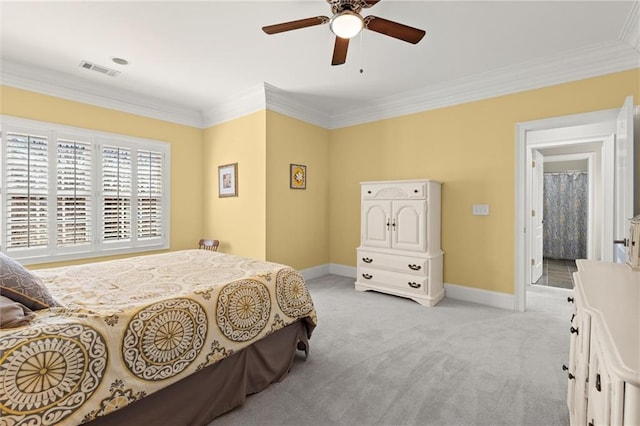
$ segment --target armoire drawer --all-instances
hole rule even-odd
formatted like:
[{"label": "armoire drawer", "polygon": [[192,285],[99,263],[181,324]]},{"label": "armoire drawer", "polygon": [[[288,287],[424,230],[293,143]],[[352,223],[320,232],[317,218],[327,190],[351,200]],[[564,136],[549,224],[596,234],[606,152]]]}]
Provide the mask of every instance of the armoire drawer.
[{"label": "armoire drawer", "polygon": [[428,258],[423,258],[391,255],[387,254],[367,251],[362,250],[358,250],[358,266],[391,270],[411,274],[424,276],[428,275]]},{"label": "armoire drawer", "polygon": [[373,285],[382,286],[399,290],[410,293],[429,294],[429,279],[425,276],[414,276],[407,274],[401,274],[394,272],[362,267],[358,269],[358,281],[362,283]]},{"label": "armoire drawer", "polygon": [[363,185],[361,189],[362,193],[362,199],[387,199],[391,198],[396,199],[424,199],[426,196],[426,183],[420,182],[415,183],[384,183]]}]

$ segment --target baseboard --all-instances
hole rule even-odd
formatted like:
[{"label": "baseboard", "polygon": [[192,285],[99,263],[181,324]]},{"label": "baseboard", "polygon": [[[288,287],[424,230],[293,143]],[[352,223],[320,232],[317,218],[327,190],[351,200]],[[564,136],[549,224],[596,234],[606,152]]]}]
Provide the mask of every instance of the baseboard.
[{"label": "baseboard", "polygon": [[[444,285],[446,297],[508,310],[514,310],[515,302],[514,295],[491,291],[453,284],[445,283]],[[299,271],[306,280],[317,278],[330,274],[342,276],[355,279],[357,275],[357,268],[340,264],[330,263]]]},{"label": "baseboard", "polygon": [[347,277],[355,279],[357,275],[357,271],[356,267],[353,267],[339,264],[335,264],[331,263],[333,264],[329,264],[329,269],[331,274],[336,275]]},{"label": "baseboard", "polygon": [[305,280],[309,280],[322,277],[331,274],[330,268],[330,264],[326,264],[318,266],[302,270],[299,271],[299,272]]},{"label": "baseboard", "polygon": [[449,298],[471,302],[494,307],[511,310],[514,310],[515,304],[514,295],[491,291],[453,284],[445,283],[444,285],[447,299]]}]

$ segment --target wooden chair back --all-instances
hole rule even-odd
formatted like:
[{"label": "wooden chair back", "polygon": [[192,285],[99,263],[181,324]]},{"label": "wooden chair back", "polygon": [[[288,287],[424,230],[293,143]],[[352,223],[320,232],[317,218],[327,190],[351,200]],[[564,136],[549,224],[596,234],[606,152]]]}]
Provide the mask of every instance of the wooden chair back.
[{"label": "wooden chair back", "polygon": [[205,239],[200,239],[199,244],[199,249],[203,249],[213,251],[217,251],[219,244],[219,240]]}]

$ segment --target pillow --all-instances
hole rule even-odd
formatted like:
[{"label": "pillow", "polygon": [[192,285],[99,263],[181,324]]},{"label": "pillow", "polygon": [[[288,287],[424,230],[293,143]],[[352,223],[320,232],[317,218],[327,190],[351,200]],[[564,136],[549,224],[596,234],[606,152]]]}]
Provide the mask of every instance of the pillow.
[{"label": "pillow", "polygon": [[27,307],[4,296],[0,296],[0,328],[13,328],[27,325],[32,320],[35,315],[35,313]]},{"label": "pillow", "polygon": [[17,262],[0,252],[0,294],[24,305],[32,310],[36,310],[60,306],[50,294],[40,279],[35,276],[29,271]]}]

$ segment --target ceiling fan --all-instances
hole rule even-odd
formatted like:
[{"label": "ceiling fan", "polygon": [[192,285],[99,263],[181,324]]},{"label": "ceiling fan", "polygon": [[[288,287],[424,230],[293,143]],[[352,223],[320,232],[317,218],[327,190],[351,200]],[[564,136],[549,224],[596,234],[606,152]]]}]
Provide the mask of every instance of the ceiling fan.
[{"label": "ceiling fan", "polygon": [[261,27],[266,34],[274,34],[329,23],[331,30],[336,36],[332,60],[332,65],[340,65],[345,63],[350,39],[358,34],[363,28],[386,35],[409,43],[416,44],[424,37],[426,31],[371,15],[362,18],[360,11],[364,8],[370,8],[381,0],[326,0],[330,4],[333,15],[330,19],[324,15]]}]

